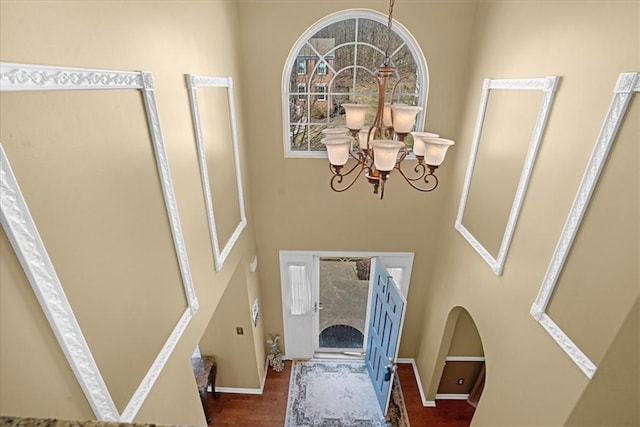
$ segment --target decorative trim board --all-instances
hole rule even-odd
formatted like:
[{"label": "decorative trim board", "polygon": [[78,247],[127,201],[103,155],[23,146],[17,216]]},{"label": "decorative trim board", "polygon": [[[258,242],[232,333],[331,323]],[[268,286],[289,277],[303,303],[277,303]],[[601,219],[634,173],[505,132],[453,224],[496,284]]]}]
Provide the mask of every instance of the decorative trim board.
[{"label": "decorative trim board", "polygon": [[117,410],[77,320],[23,196],[4,150],[0,144],[0,221],[58,342],[98,421],[132,422],[141,407],[189,322],[197,310],[198,304],[193,284],[180,222],[155,99],[153,75],[149,72],[108,71],[102,70],[0,62],[0,92],[52,90],[89,90],[132,89],[142,91],[147,120],[155,156],[155,165],[160,181],[182,280],[182,285],[188,305],[122,413]]},{"label": "decorative trim board", "polygon": [[[468,242],[488,264],[497,276],[502,275],[507,255],[523,203],[537,154],[544,132],[560,77],[550,76],[545,78],[523,79],[485,79],[483,84],[482,93],[471,149],[456,220],[455,227]],[[519,181],[497,256],[493,256],[462,223],[465,209],[467,202],[477,155],[479,150],[481,137],[490,90],[536,90],[543,91],[543,97],[540,107]]]},{"label": "decorative trim board", "polygon": [[591,199],[600,176],[616,137],[632,96],[640,90],[640,73],[620,73],[614,89],[614,95],[598,136],[593,150],[558,242],[537,296],[531,308],[530,313],[544,328],[587,377],[591,380],[597,368],[594,364],[546,313],[548,305]]},{"label": "decorative trim board", "polygon": [[[238,138],[237,134],[233,82],[231,77],[218,77],[200,76],[192,74],[186,74],[192,117],[196,140],[203,189],[209,225],[210,234],[214,255],[214,263],[216,271],[220,271],[225,261],[247,224],[239,157]],[[236,176],[236,185],[240,215],[240,220],[226,244],[221,249],[215,217],[215,208],[212,196],[208,170],[210,165],[207,164],[205,144],[198,105],[197,90],[205,88],[226,88],[231,132],[231,141],[234,159],[234,168]],[[222,141],[223,144],[229,141]]]}]

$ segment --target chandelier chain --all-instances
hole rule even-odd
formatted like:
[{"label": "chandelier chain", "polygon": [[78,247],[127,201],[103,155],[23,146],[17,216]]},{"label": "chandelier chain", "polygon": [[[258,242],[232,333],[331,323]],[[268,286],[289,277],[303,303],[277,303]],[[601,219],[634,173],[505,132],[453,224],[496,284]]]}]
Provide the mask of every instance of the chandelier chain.
[{"label": "chandelier chain", "polygon": [[389,65],[390,61],[389,55],[391,39],[392,21],[393,8],[394,6],[395,0],[390,0],[389,3],[388,19],[387,32],[387,43],[385,53],[384,65]]}]

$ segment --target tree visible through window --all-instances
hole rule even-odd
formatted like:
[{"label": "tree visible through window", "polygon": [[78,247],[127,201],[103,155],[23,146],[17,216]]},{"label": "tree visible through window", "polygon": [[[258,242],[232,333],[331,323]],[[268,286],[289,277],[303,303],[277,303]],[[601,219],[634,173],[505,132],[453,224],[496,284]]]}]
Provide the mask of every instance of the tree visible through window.
[{"label": "tree visible through window", "polygon": [[[330,16],[311,27],[294,48],[286,64],[283,79],[283,102],[285,122],[285,155],[296,157],[326,156],[324,145],[320,141],[322,137],[321,131],[328,127],[344,127],[346,122],[342,103],[354,102],[371,105],[367,122],[371,123],[375,114],[375,105],[377,98],[377,85],[373,77],[377,67],[382,63],[387,42],[387,16],[373,12],[362,10],[351,10]],[[395,78],[390,79],[386,99],[390,101],[391,92],[396,80],[405,75],[410,76],[400,83],[393,101],[410,105],[425,105],[426,91],[426,66],[423,56],[411,35],[399,24],[394,21],[390,43],[389,54],[393,65],[397,67]],[[422,116],[418,116],[416,129],[422,129]]]}]

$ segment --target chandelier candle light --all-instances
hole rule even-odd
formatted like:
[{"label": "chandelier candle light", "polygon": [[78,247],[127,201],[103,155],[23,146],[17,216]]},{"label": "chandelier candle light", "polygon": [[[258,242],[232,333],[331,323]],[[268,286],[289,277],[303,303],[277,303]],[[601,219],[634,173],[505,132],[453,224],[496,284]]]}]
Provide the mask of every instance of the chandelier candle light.
[{"label": "chandelier candle light", "polygon": [[[391,92],[391,102],[385,102],[387,80],[395,75],[396,67],[392,64],[389,54],[394,0],[390,0],[387,30],[387,43],[384,60],[373,77],[377,81],[378,93],[376,113],[371,127],[365,127],[365,117],[371,106],[365,104],[349,103],[342,104],[346,115],[346,128],[329,128],[322,131],[325,137],[321,141],[326,147],[332,175],[330,186],[333,191],[342,192],[350,189],[363,172],[374,188],[373,192],[383,198],[385,182],[395,168],[409,185],[415,189],[424,192],[430,192],[438,186],[438,179],[433,173],[442,164],[448,148],[455,144],[451,140],[440,138],[438,134],[417,131],[411,132],[417,115],[424,107],[393,103],[398,84],[409,76],[403,76],[397,80]],[[413,152],[417,160],[410,176],[402,170],[401,163],[410,155],[404,140],[410,132],[413,137]],[[357,162],[345,173],[343,169],[350,157]],[[357,172],[350,183],[342,185],[343,178]],[[353,148],[356,141],[357,148]]]}]

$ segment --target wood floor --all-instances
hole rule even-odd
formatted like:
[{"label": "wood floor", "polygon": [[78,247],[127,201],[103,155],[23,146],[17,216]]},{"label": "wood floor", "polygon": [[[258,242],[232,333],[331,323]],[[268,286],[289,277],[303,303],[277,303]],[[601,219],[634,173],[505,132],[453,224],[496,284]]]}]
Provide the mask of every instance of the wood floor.
[{"label": "wood floor", "polygon": [[[286,361],[285,370],[279,373],[269,369],[263,395],[253,395],[221,393],[217,399],[208,398],[210,412],[214,418],[209,426],[284,427],[291,367],[291,361]],[[410,421],[411,427],[469,427],[475,409],[464,401],[448,400],[437,400],[437,408],[427,408],[423,407],[417,384],[411,364],[398,364],[398,373]]]}]

